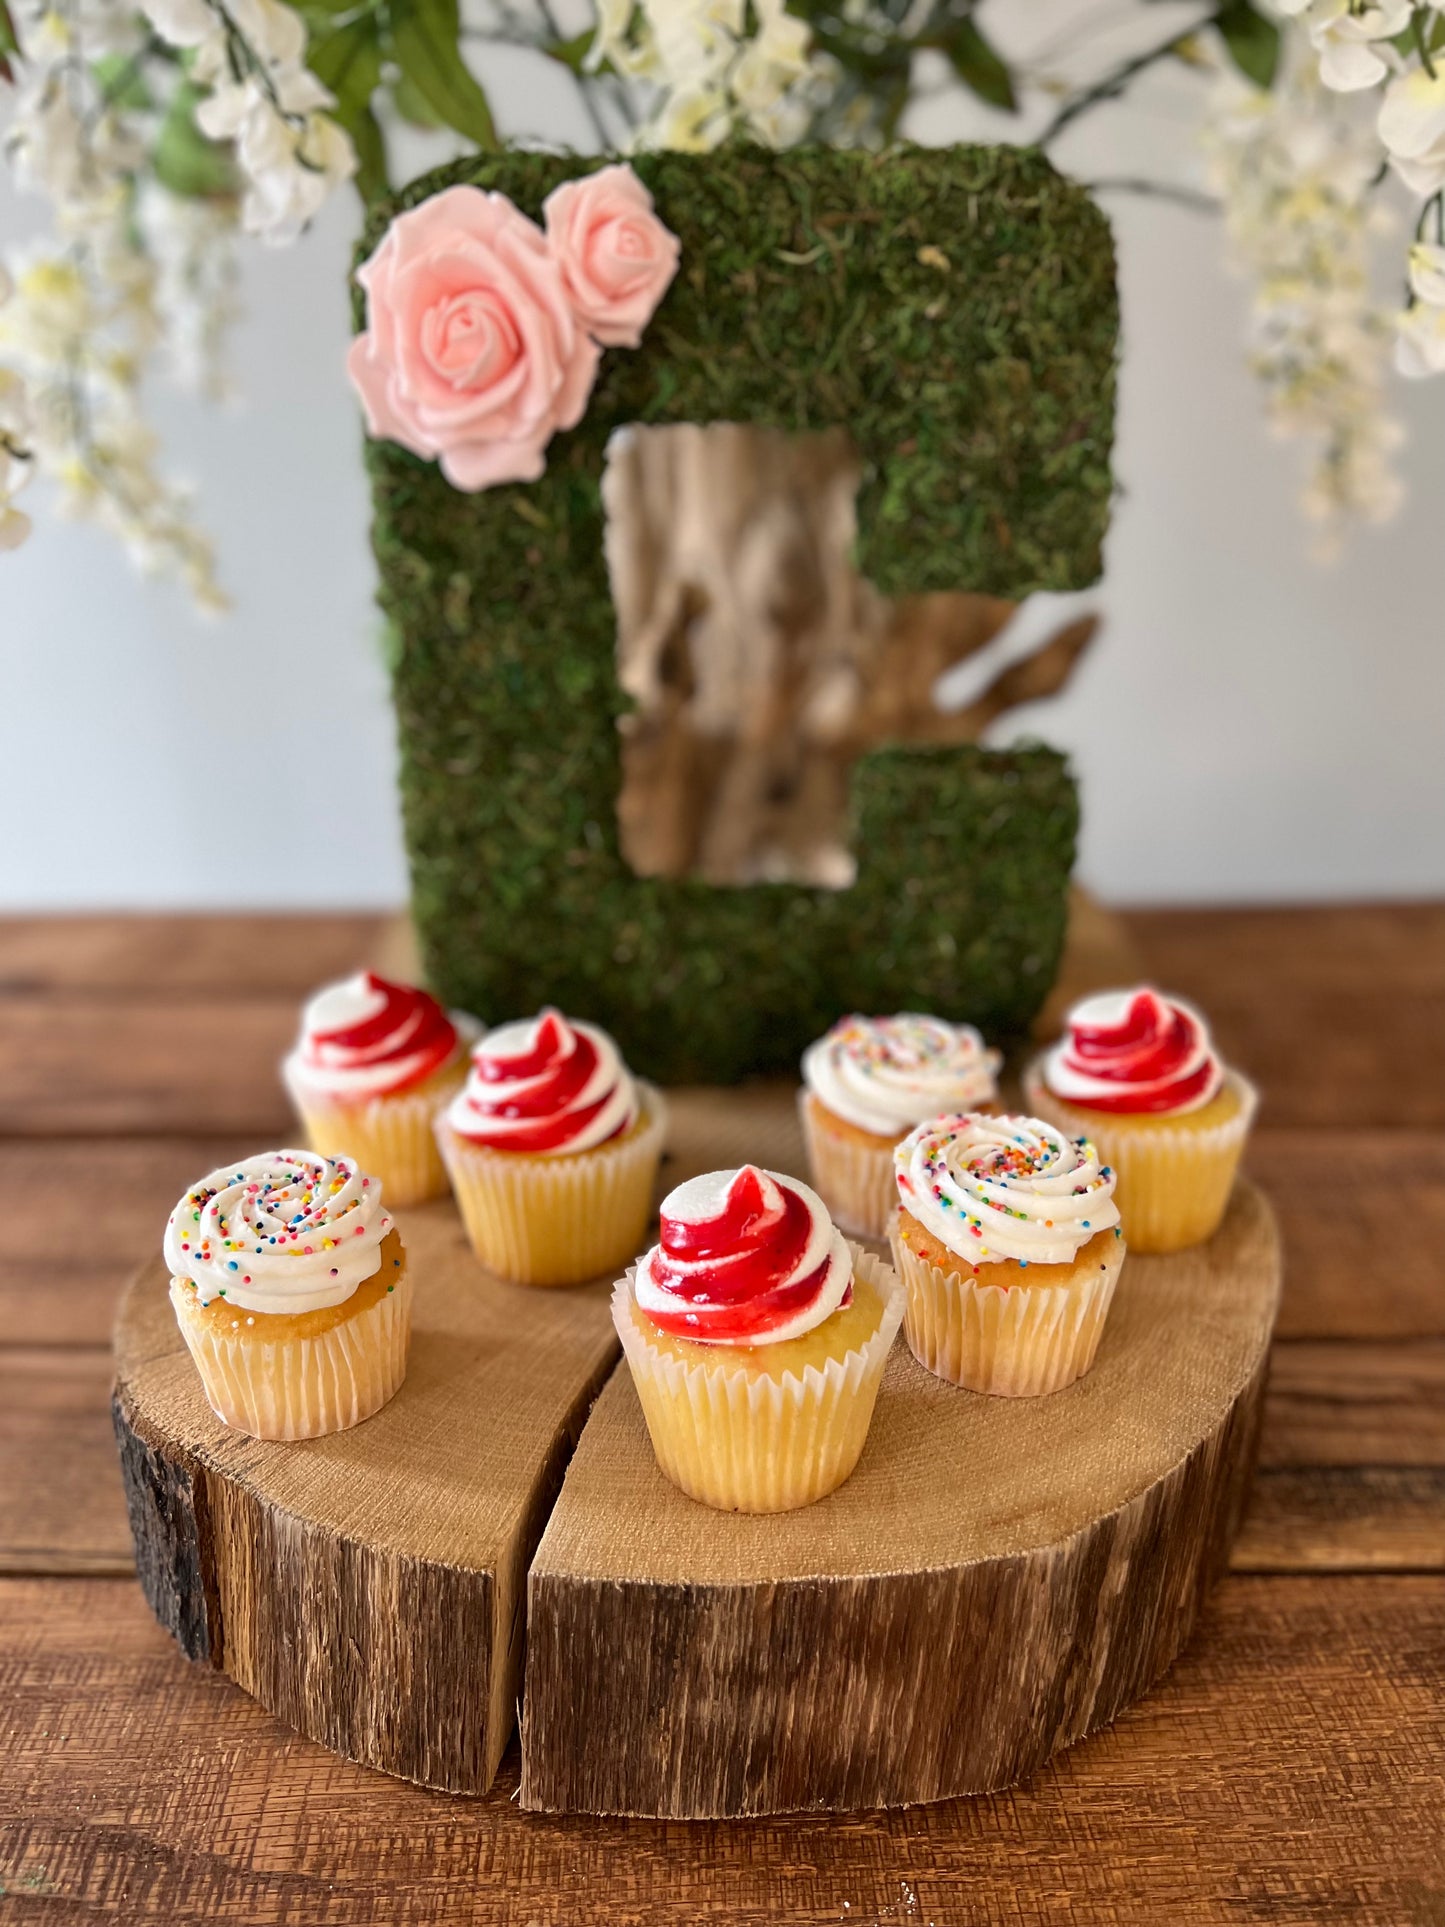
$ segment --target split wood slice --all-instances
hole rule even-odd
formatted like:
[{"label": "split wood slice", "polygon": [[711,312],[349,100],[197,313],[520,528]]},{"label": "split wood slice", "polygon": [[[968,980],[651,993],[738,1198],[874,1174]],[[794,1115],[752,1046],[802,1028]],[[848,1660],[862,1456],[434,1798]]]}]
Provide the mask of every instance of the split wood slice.
[{"label": "split wood slice", "polygon": [[166,1268],[152,1265],[131,1285],[118,1314],[114,1411],[140,1579],[153,1609],[190,1658],[222,1669],[282,1720],[346,1757],[432,1787],[476,1794],[488,1788],[514,1724],[521,1669],[525,1572],[587,1410],[617,1354],[605,1283],[573,1290],[537,1290],[501,1283],[478,1266],[450,1202],[398,1214],[416,1287],[409,1373],[394,1401],[358,1428],[304,1443],[262,1443],[226,1428],[207,1405],[169,1304]]},{"label": "split wood slice", "polygon": [[[899,1805],[1005,1788],[1130,1705],[1178,1655],[1236,1534],[1252,1475],[1281,1268],[1273,1217],[1260,1194],[1242,1181],[1212,1243],[1172,1257],[1128,1257],[1093,1371],[1049,1398],[1009,1401],[962,1392],[924,1371],[898,1339],[859,1468],[839,1491],[810,1508],[769,1518],[720,1513],[690,1501],[659,1473],[628,1371],[619,1366],[588,1420],[530,1572],[521,1799],[530,1809],[694,1818]],[[754,1159],[802,1173],[792,1116],[774,1108],[771,1133],[754,1132]]]}]

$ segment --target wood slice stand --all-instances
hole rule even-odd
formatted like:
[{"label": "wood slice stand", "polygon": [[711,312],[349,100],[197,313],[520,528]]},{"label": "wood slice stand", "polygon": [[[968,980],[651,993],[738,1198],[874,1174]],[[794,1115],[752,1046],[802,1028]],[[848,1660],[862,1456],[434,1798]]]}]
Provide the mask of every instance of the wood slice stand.
[{"label": "wood slice stand", "polygon": [[[1094,1371],[1068,1391],[1033,1402],[984,1399],[950,1388],[917,1367],[899,1337],[860,1466],[842,1490],[804,1512],[763,1519],[718,1514],[689,1502],[659,1475],[608,1315],[609,1280],[568,1292],[506,1286],[476,1264],[450,1203],[400,1214],[417,1286],[410,1373],[393,1404],[356,1430],[305,1444],[264,1444],[227,1430],[208,1408],[169,1307],[165,1269],[156,1262],[131,1285],[118,1316],[114,1413],[141,1582],[156,1614],[192,1660],[222,1669],[278,1717],[346,1757],[437,1789],[479,1794],[490,1784],[518,1712],[526,1631],[522,1804],[536,1809],[696,1817],[909,1803],[1006,1786],[1131,1703],[1171,1663],[1229,1550],[1248,1491],[1279,1286],[1278,1246],[1268,1206],[1245,1182],[1211,1245],[1170,1259],[1128,1258]],[[670,1092],[672,1128],[661,1184],[748,1160],[806,1176],[792,1088]],[[1130,976],[1100,920],[1095,967],[1071,974],[1070,993]]]}]

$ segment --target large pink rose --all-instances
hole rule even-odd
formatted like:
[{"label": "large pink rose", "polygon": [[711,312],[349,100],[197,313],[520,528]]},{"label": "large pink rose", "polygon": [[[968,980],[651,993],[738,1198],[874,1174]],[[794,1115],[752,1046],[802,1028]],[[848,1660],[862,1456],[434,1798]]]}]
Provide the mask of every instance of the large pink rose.
[{"label": "large pink rose", "polygon": [[370,431],[426,457],[436,457],[450,483],[472,492],[503,482],[538,480],[545,470],[544,451],[554,432],[574,426],[583,414],[594,381],[600,353],[575,314],[562,273],[543,233],[503,195],[455,185],[396,218],[358,276],[368,295],[368,330],[352,342],[347,370],[361,396]]},{"label": "large pink rose", "polygon": [[681,244],[655,213],[651,196],[630,167],[618,164],[558,186],[542,206],[547,232],[582,324],[603,345],[635,347],[676,273]]}]

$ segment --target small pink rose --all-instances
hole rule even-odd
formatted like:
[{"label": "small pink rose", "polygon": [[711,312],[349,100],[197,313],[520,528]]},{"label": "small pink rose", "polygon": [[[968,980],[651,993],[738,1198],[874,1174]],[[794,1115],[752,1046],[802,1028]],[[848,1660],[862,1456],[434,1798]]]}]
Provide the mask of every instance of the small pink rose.
[{"label": "small pink rose", "polygon": [[557,187],[542,206],[547,233],[582,324],[602,345],[635,347],[676,273],[681,243],[658,219],[650,194],[630,167],[619,163]]},{"label": "small pink rose", "polygon": [[550,437],[580,421],[595,379],[599,353],[576,316],[559,266],[541,230],[503,195],[455,185],[396,218],[358,276],[368,296],[368,329],[351,343],[347,364],[373,436],[390,439],[424,457],[435,457],[452,485],[467,491],[541,478]]}]

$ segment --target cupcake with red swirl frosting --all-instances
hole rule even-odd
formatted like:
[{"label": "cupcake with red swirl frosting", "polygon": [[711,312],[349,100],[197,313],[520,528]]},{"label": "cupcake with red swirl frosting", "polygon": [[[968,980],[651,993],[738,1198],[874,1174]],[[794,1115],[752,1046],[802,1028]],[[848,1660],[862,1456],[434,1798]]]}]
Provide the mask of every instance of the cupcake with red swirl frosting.
[{"label": "cupcake with red swirl frosting", "polygon": [[850,1014],[807,1049],[802,1060],[801,1115],[812,1175],[836,1222],[846,1231],[865,1237],[887,1238],[896,1204],[893,1148],[916,1124],[942,1113],[991,1108],[996,1098],[1000,1052],[987,1048],[976,1028],[912,1012],[873,1018]]},{"label": "cupcake with red swirl frosting", "polygon": [[794,1509],[820,1499],[848,1479],[863,1449],[886,1359],[903,1313],[902,1295],[891,1267],[843,1239],[816,1193],[793,1178],[749,1165],[698,1177],[676,1188],[661,1205],[661,1241],[619,1280],[613,1295],[613,1314],[662,1472],[692,1498],[720,1509],[762,1513]]},{"label": "cupcake with red swirl frosting", "polygon": [[475,1251],[488,1268],[515,1283],[570,1286],[613,1272],[643,1243],[665,1136],[666,1112],[659,1092],[631,1076],[612,1039],[602,1029],[547,1008],[536,1017],[497,1027],[474,1050],[465,1086],[436,1120],[436,1138]]},{"label": "cupcake with red swirl frosting", "polygon": [[447,1181],[432,1128],[435,1115],[464,1084],[468,1052],[482,1026],[464,1013],[449,1014],[425,991],[364,972],[321,989],[304,1008],[300,1038],[283,1065],[283,1076],[311,1148],[327,1156],[351,1156],[386,1186],[389,1202],[403,1208],[446,1193]]},{"label": "cupcake with red swirl frosting", "polygon": [[310,1439],[345,1429],[373,1416],[398,1390],[407,1370],[412,1287],[400,1234],[382,1201],[382,1186],[347,1157],[330,1158],[302,1150],[283,1149],[251,1157],[208,1174],[183,1195],[168,1219],[163,1248],[172,1276],[169,1296],[210,1406],[227,1425],[260,1439]]},{"label": "cupcake with red swirl frosting", "polygon": [[1190,1005],[1147,986],[1092,996],[1069,1010],[1062,1039],[1027,1069],[1023,1086],[1031,1108],[1072,1134],[1090,1136],[1117,1173],[1119,1205],[1132,1247],[1141,1252],[1168,1253],[1208,1240],[1220,1225],[1258,1101],[1254,1086],[1219,1058],[1204,1017]]},{"label": "cupcake with red swirl frosting", "polygon": [[1125,1255],[1113,1173],[1087,1138],[1073,1139],[1042,1119],[1009,1115],[964,1114],[941,1117],[918,1126],[894,1151],[898,1204],[892,1239],[894,1261],[906,1291],[905,1332],[914,1356],[930,1371],[972,1391],[1003,1396],[1036,1396],[1060,1390],[1091,1369]]}]

